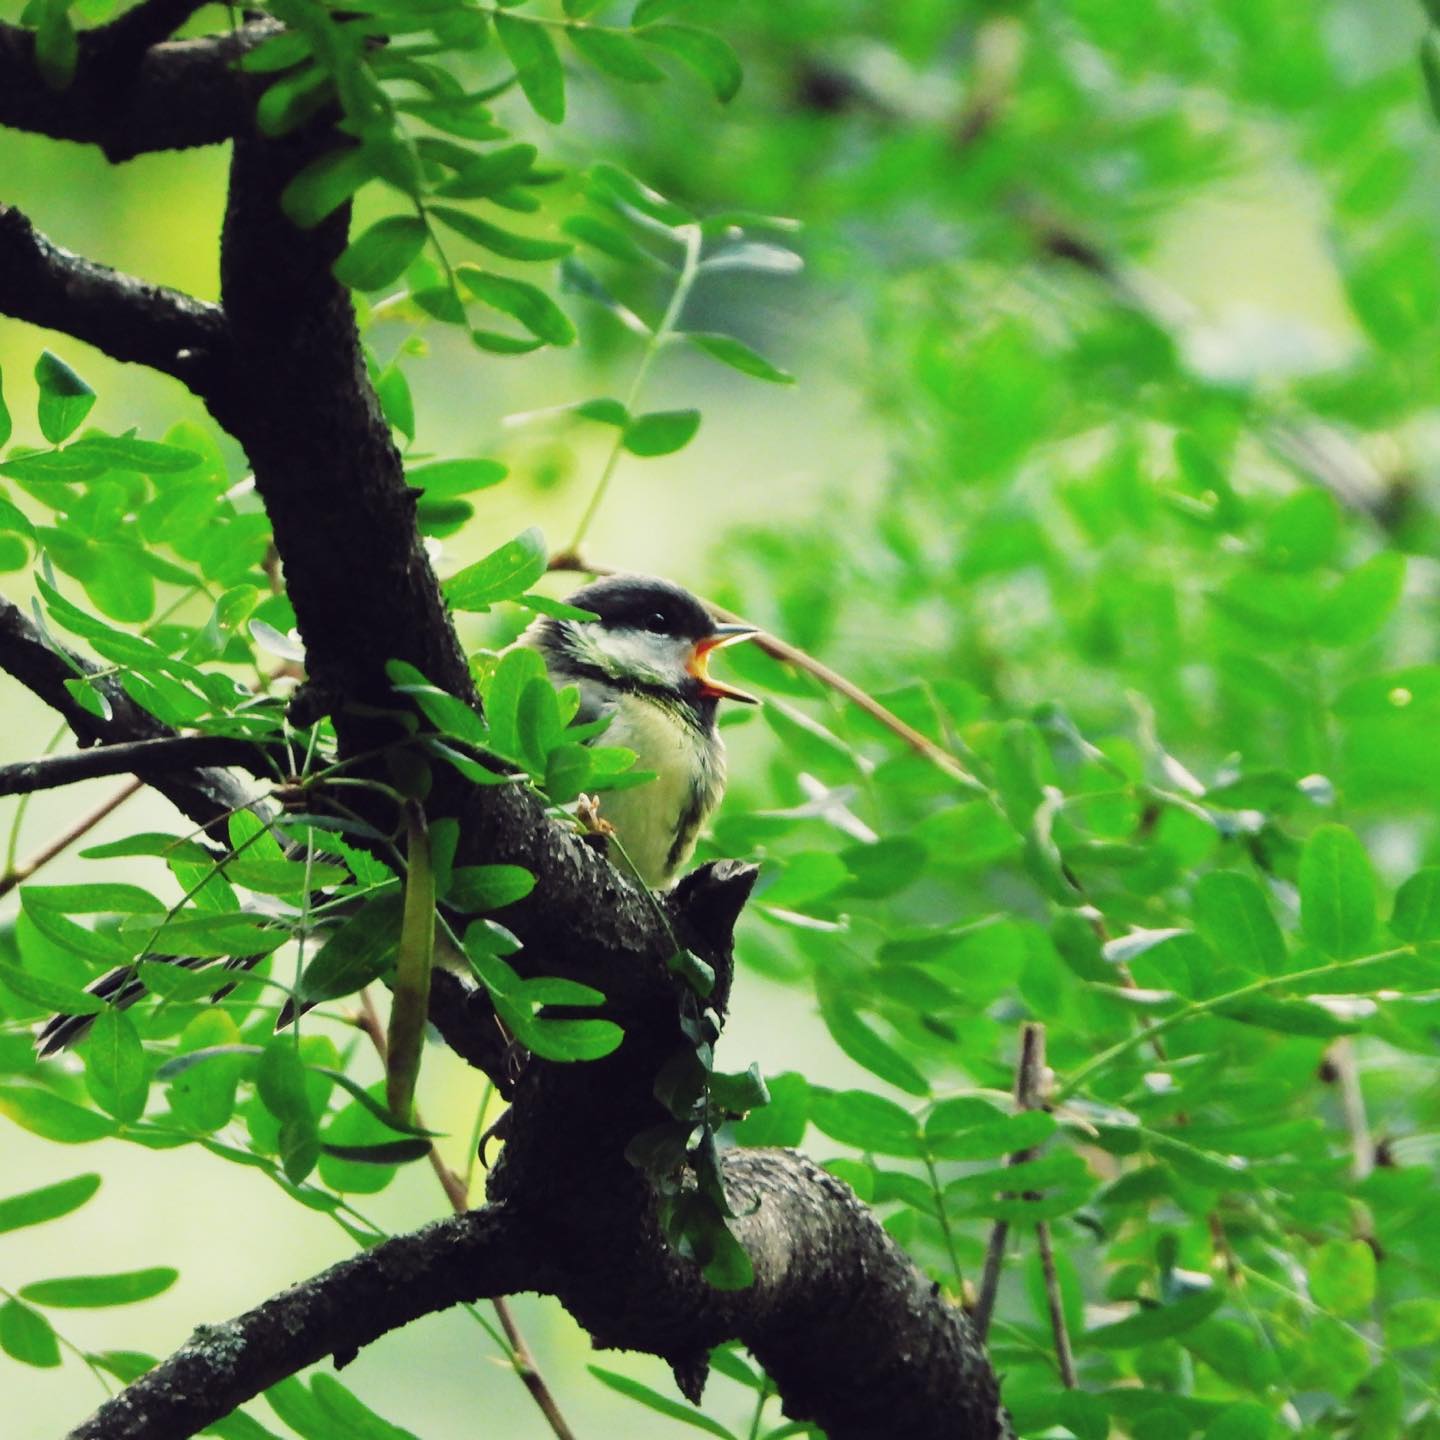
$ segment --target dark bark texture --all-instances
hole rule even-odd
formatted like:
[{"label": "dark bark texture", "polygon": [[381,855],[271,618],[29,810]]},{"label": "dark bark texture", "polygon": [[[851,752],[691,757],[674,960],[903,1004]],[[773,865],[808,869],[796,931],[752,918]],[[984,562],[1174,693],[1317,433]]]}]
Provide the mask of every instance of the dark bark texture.
[{"label": "dark bark texture", "polygon": [[[657,1071],[685,1040],[680,1017],[693,999],[665,964],[679,940],[714,966],[721,1014],[732,978],[731,933],[755,878],[754,868],[728,861],[701,868],[656,904],[520,786],[476,787],[438,766],[427,811],[460,819],[459,864],[514,862],[536,874],[535,892],[500,915],[525,946],[512,962],[525,975],[567,975],[599,986],[626,1036],[616,1053],[589,1065],[515,1064],[487,1005],[438,975],[431,1012],[449,1045],[499,1081],[514,1103],[486,1207],[379,1245],[221,1325],[209,1327],[73,1431],[86,1440],[173,1440],[193,1434],[277,1380],[328,1355],[341,1362],[387,1331],[457,1302],[525,1290],[556,1295],[601,1346],[631,1347],[667,1358],[687,1395],[699,1396],[711,1347],[738,1337],[774,1376],[789,1414],[817,1422],[836,1440],[999,1440],[1010,1435],[992,1372],[967,1318],[923,1278],[846,1186],[792,1151],[729,1152],[721,1159],[738,1237],[755,1265],[754,1285],[719,1293],[664,1242],[652,1183],[624,1157],[630,1139],[667,1116],[653,1095]],[[349,229],[345,210],[303,233],[284,218],[277,199],[296,170],[340,141],[325,115],[283,140],[261,137],[252,126],[255,84],[231,63],[276,27],[253,21],[234,34],[177,42],[167,39],[196,7],[185,0],[149,0],[82,38],[74,83],[56,92],[38,74],[29,33],[0,25],[0,124],[97,145],[114,161],[152,150],[232,142],[231,181],[221,243],[222,302],[214,307],[106,270],[41,238],[18,211],[0,207],[0,312],[49,326],[184,381],[244,448],[269,515],[307,653],[308,680],[293,704],[300,721],[330,714],[353,774],[386,775],[376,751],[399,733],[375,708],[395,707],[383,662],[403,658],[457,696],[475,702],[468,669],[414,521],[414,498],[367,376],[349,296],[329,272]],[[124,758],[195,821],[206,824],[248,798],[226,771],[144,765],[174,734],[103,681],[112,712],[103,720],[81,707],[63,685],[87,667],[0,600],[0,665],[64,715],[84,745],[153,741]],[[390,802],[366,790],[346,790],[347,802],[385,833],[396,820]]]}]

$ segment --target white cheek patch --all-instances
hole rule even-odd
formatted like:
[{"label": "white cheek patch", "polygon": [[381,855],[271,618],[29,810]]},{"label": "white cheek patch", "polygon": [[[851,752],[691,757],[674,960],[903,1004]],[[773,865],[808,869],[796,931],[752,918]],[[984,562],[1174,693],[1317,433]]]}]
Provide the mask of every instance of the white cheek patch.
[{"label": "white cheek patch", "polygon": [[634,629],[609,630],[589,623],[572,625],[570,632],[575,651],[610,676],[637,680],[661,686],[674,686],[685,677],[688,656],[693,647],[690,641]]}]

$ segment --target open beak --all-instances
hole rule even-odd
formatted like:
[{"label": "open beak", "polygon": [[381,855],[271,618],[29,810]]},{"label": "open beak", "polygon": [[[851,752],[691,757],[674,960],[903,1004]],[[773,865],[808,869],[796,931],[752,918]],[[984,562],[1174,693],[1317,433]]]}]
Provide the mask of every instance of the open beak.
[{"label": "open beak", "polygon": [[691,676],[700,682],[702,696],[717,698],[725,698],[751,704],[759,703],[758,698],[744,691],[715,680],[708,673],[709,656],[716,650],[752,637],[760,632],[754,627],[736,624],[717,625],[710,634],[696,641],[686,668]]}]

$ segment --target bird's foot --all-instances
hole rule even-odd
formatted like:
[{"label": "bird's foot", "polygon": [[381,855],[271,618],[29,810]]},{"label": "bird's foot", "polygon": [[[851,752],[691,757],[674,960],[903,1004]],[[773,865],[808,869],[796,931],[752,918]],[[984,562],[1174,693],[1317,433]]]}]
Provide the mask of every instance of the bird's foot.
[{"label": "bird's foot", "polygon": [[615,833],[614,826],[601,816],[599,795],[581,795],[578,798],[576,806],[576,819],[582,832],[587,836],[609,837]]}]

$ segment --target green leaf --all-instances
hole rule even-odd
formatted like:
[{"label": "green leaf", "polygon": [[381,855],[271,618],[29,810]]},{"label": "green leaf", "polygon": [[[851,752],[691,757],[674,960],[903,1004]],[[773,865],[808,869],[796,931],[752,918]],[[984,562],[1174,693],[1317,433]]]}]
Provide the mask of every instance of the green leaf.
[{"label": "green leaf", "polygon": [[139,1119],[145,1108],[148,1089],[148,1072],[138,1032],[127,1014],[115,1007],[106,1007],[95,1021],[83,1047],[87,1086],[97,1105],[123,1123],[129,1123]]},{"label": "green leaf", "polygon": [[281,207],[292,222],[303,229],[312,228],[352,198],[355,193],[374,173],[371,157],[362,147],[353,146],[328,152],[304,167],[286,186],[281,195]]},{"label": "green leaf", "polygon": [[104,1001],[76,987],[48,977],[34,974],[15,965],[0,961],[0,984],[18,996],[47,1011],[77,1015],[98,1014],[106,1007]]},{"label": "green leaf", "polygon": [[818,996],[822,1018],[832,1037],[841,1050],[865,1068],[896,1087],[916,1096],[929,1095],[929,1084],[915,1066],[866,1024],[847,1003],[838,996],[823,989]]},{"label": "green leaf", "polygon": [[93,434],[74,441],[65,452],[70,456],[92,459],[108,469],[146,475],[179,474],[195,469],[202,461],[199,452],[172,445],[148,441],[132,436],[117,437]]},{"label": "green leaf", "polygon": [[0,1305],[0,1349],[17,1361],[41,1368],[53,1368],[62,1364],[58,1341],[51,1324],[43,1315],[11,1298]]},{"label": "green leaf", "polygon": [[741,87],[743,74],[739,59],[728,43],[712,32],[685,25],[669,24],[653,24],[634,31],[638,39],[666,50],[700,75],[709,85],[718,100],[724,103],[732,99]]},{"label": "green leaf", "polygon": [[743,373],[772,383],[795,384],[795,377],[774,365],[762,355],[736,338],[721,333],[707,332],[687,332],[684,339],[713,358]]},{"label": "green leaf", "polygon": [[1316,636],[1322,643],[1334,646],[1351,645],[1368,638],[1379,629],[1396,605],[1403,590],[1406,567],[1405,556],[1393,551],[1382,551],[1349,572],[1326,598],[1320,608],[1315,625]]},{"label": "green leaf", "polygon": [[48,350],[43,350],[36,364],[34,375],[40,391],[37,408],[38,423],[45,438],[56,445],[64,441],[83,421],[95,403],[95,391],[61,359]]},{"label": "green leaf", "polygon": [[1223,961],[1231,962],[1250,974],[1279,974],[1284,970],[1286,955],[1283,938],[1271,912],[1263,890],[1250,876],[1238,872],[1222,871],[1205,875],[1196,886],[1194,900],[1197,928]]},{"label": "green leaf", "polygon": [[350,288],[365,291],[382,288],[397,279],[421,251],[427,238],[425,223],[416,216],[393,216],[376,222],[349,244],[331,267],[336,279]]},{"label": "green leaf", "polygon": [[1403,882],[1396,894],[1393,913],[1388,926],[1399,939],[1415,943],[1440,940],[1440,867],[1427,867],[1412,875]]},{"label": "green leaf", "polygon": [[632,1400],[670,1419],[707,1432],[724,1440],[737,1440],[733,1432],[703,1412],[691,1406],[669,1398],[631,1378],[592,1364],[587,1367],[590,1373],[603,1384]]},{"label": "green leaf", "polygon": [[435,205],[430,207],[430,213],[457,233],[495,253],[512,260],[537,262],[556,259],[568,254],[573,247],[568,242],[556,242],[516,234],[463,211],[447,206]]},{"label": "green leaf", "polygon": [[699,429],[701,418],[699,410],[686,409],[682,410],[642,414],[632,419],[624,430],[622,443],[627,450],[640,457],[658,457],[679,451],[687,445]]},{"label": "green leaf", "polygon": [[1054,1133],[1057,1123],[1053,1115],[1044,1110],[1028,1110],[996,1120],[985,1121],[954,1132],[926,1136],[926,1151],[937,1159],[974,1161],[994,1158],[1032,1148]]},{"label": "green leaf", "polygon": [[69,12],[70,0],[39,0],[35,37],[35,62],[46,84],[54,91],[66,91],[72,82],[78,60],[78,37]]},{"label": "green leaf", "polygon": [[444,898],[449,905],[470,914],[480,914],[503,908],[529,895],[535,886],[535,877],[523,867],[505,864],[459,867],[454,871],[450,888]]},{"label": "green leaf", "polygon": [[[10,440],[13,428],[11,416],[4,399],[3,388],[3,369],[0,369],[0,446],[5,445]],[[4,508],[12,509],[8,502],[4,502]]]},{"label": "green leaf", "polygon": [[424,1158],[431,1152],[431,1142],[423,1139],[398,1139],[366,1145],[355,1145],[321,1141],[320,1154],[355,1163],[379,1165],[394,1165]]},{"label": "green leaf", "polygon": [[526,1047],[544,1059],[560,1062],[582,1062],[600,1059],[617,1049],[625,1036],[622,1028],[613,1021],[602,1019],[535,1019],[521,1025],[517,1030],[517,1036]]},{"label": "green leaf", "polygon": [[495,460],[480,458],[438,461],[407,468],[406,477],[410,484],[423,490],[429,498],[449,498],[489,488],[501,482],[509,472],[505,465]]},{"label": "green leaf", "polygon": [[464,611],[483,610],[500,601],[513,599],[527,591],[545,572],[548,561],[548,552],[542,532],[536,527],[531,527],[446,581],[443,588],[447,599],[453,609]]},{"label": "green leaf", "polygon": [[522,692],[532,680],[546,677],[545,662],[537,652],[526,647],[515,647],[504,653],[491,678],[484,695],[485,713],[493,746],[498,753],[518,760],[522,753],[518,729],[518,708]]},{"label": "green leaf", "polygon": [[[533,285],[508,277],[493,274],[467,262],[463,262],[455,267],[458,278],[474,297],[483,303],[515,319],[539,340],[557,346],[566,346],[574,342],[576,333],[572,322],[550,297]],[[529,342],[517,342],[527,346]]]},{"label": "green leaf", "polygon": [[810,1092],[809,1115],[814,1124],[831,1138],[875,1154],[918,1157],[922,1152],[918,1122],[901,1106],[872,1093],[858,1090],[836,1091],[812,1088]]},{"label": "green leaf", "polygon": [[313,1374],[310,1381],[312,1394],[315,1400],[340,1427],[334,1434],[353,1440],[419,1440],[413,1433],[389,1422],[368,1407],[331,1375],[321,1371]]},{"label": "green leaf", "polygon": [[1306,937],[1328,956],[1344,960],[1363,954],[1375,931],[1375,901],[1374,884],[1366,852],[1352,832],[1340,825],[1325,825],[1309,838],[1301,857],[1299,875],[1302,927]]},{"label": "green leaf", "polygon": [[1440,36],[1433,27],[1426,30],[1420,42],[1419,57],[1429,105],[1435,119],[1440,122]]},{"label": "green leaf", "polygon": [[101,1275],[69,1277],[37,1282],[22,1287],[19,1293],[25,1300],[55,1308],[101,1308],[138,1302],[160,1294],[170,1288],[179,1277],[179,1271],[169,1267],[152,1267],[132,1271]]},{"label": "green leaf", "polygon": [[576,50],[598,69],[626,83],[652,83],[664,80],[664,73],[648,60],[635,42],[621,32],[588,26],[572,25],[567,27],[568,38]]},{"label": "green leaf", "polygon": [[1224,1294],[1217,1289],[1194,1292],[1169,1305],[1142,1308],[1126,1319],[1086,1332],[1079,1342],[1086,1347],[1104,1349],[1117,1349],[1151,1345],[1158,1341],[1180,1334],[1205,1320],[1224,1303]]},{"label": "green leaf", "polygon": [[517,17],[501,12],[494,15],[496,33],[515,70],[520,86],[531,106],[541,118],[555,124],[562,122],[565,116],[565,91],[563,70],[553,42],[544,26],[530,19]]},{"label": "green leaf", "polygon": [[334,932],[307,966],[302,976],[297,997],[300,1004],[308,1005],[354,993],[392,968],[399,939],[400,919],[403,903],[401,895],[396,891],[370,898]]},{"label": "green leaf", "polygon": [[20,1084],[0,1084],[0,1113],[31,1132],[44,1138],[62,1143],[84,1143],[108,1137],[116,1133],[116,1124],[108,1117],[73,1104],[40,1087]]},{"label": "green leaf", "polygon": [[491,197],[529,179],[538,151],[532,144],[515,144],[482,154],[473,155],[454,176],[437,187],[436,193],[447,197],[472,199]]},{"label": "green leaf", "polygon": [[101,1179],[98,1174],[85,1174],[13,1196],[0,1198],[0,1233],[45,1222],[73,1212],[88,1202],[99,1189]]},{"label": "green leaf", "polygon": [[1319,1246],[1312,1255],[1307,1271],[1310,1293],[1316,1304],[1337,1315],[1355,1315],[1366,1311],[1374,1299],[1376,1284],[1376,1264],[1373,1249],[1363,1240],[1330,1240]]}]

